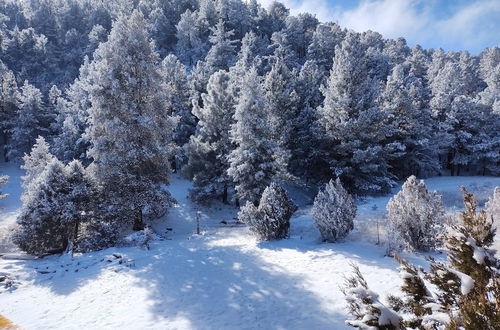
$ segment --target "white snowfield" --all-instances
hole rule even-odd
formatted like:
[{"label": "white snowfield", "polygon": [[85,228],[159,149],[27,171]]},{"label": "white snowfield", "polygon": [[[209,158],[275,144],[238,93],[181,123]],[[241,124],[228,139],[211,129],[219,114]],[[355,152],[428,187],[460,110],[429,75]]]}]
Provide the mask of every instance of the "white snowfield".
[{"label": "white snowfield", "polygon": [[[179,203],[166,218],[155,221],[154,229],[166,238],[152,242],[149,250],[133,247],[113,248],[93,253],[77,255],[72,259],[67,256],[54,256],[36,260],[0,259],[0,275],[8,274],[15,288],[6,289],[0,286],[0,313],[24,329],[348,329],[344,321],[347,317],[344,298],[339,288],[350,269],[350,263],[357,263],[372,289],[383,297],[389,293],[395,293],[401,282],[394,259],[385,256],[385,247],[376,245],[375,218],[382,218],[388,198],[369,198],[359,205],[359,215],[355,223],[356,228],[344,242],[333,244],[321,243],[304,198],[292,193],[301,207],[292,219],[290,239],[263,243],[256,241],[245,226],[232,225],[237,210],[217,204],[209,209],[201,209],[202,235],[194,235],[196,207],[186,199],[189,182],[175,177],[169,189]],[[495,185],[500,185],[500,178],[482,177],[468,178],[464,177],[454,178],[443,177],[427,180],[430,187],[450,196],[446,206],[455,206],[454,191],[460,196],[457,186],[464,184],[485,195],[491,194]],[[12,180],[6,192],[12,195],[1,202],[6,208],[0,212],[0,225],[4,228],[14,219],[19,203],[19,171],[1,164],[0,173],[10,174]],[[424,254],[405,254],[413,262],[425,265]],[[223,219],[229,224],[220,224]]]}]

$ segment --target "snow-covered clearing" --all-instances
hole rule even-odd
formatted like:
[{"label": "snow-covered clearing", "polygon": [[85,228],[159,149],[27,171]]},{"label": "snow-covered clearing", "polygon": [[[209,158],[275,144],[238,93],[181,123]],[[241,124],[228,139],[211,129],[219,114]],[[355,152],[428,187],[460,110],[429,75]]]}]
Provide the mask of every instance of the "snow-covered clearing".
[{"label": "snow-covered clearing", "polygon": [[[196,209],[186,198],[190,182],[175,177],[169,189],[179,203],[166,218],[155,221],[154,229],[166,238],[153,242],[149,251],[134,247],[113,248],[98,252],[68,257],[53,256],[38,260],[0,259],[0,273],[8,273],[18,288],[0,291],[0,313],[25,329],[290,329],[347,329],[345,303],[339,286],[350,269],[349,263],[354,262],[359,265],[371,288],[382,295],[393,293],[400,283],[394,259],[384,256],[384,247],[373,244],[376,240],[375,218],[382,218],[389,197],[367,198],[359,206],[359,215],[355,225],[357,229],[342,243],[333,244],[321,243],[311,218],[309,206],[305,205],[308,198],[297,193],[291,193],[301,207],[292,219],[290,239],[264,243],[256,242],[246,227],[234,224],[235,209],[217,204],[208,209],[200,208],[202,235],[194,235]],[[495,185],[500,185],[500,178],[476,177],[442,177],[426,180],[428,186],[441,192],[448,207],[459,208],[461,202],[458,186],[464,184],[483,199],[492,192]],[[14,221],[19,208],[20,180],[21,171],[10,165],[0,164],[0,173],[10,175],[11,179],[5,190],[10,196],[1,202],[0,228],[5,228]],[[424,255],[404,255],[415,263],[425,264]]]}]

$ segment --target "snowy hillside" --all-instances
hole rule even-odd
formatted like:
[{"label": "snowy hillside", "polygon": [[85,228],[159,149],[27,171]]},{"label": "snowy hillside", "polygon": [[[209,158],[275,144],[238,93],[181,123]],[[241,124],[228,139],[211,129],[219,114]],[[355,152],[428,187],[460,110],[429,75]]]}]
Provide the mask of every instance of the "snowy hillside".
[{"label": "snowy hillside", "polygon": [[[396,269],[397,263],[391,258],[385,256],[385,247],[376,245],[376,230],[367,231],[363,228],[373,228],[376,216],[382,218],[388,197],[368,198],[360,203],[354,231],[344,242],[334,244],[322,243],[310,215],[310,206],[304,205],[305,197],[296,191],[291,195],[301,199],[298,204],[302,205],[292,218],[290,238],[286,240],[258,243],[245,226],[233,224],[236,209],[220,205],[200,209],[202,236],[194,235],[196,208],[185,198],[192,183],[174,176],[170,190],[178,202],[168,216],[154,222],[154,229],[165,238],[152,242],[149,250],[134,247],[112,248],[97,252],[77,255],[73,258],[53,256],[37,260],[22,260],[9,258],[0,259],[0,274],[8,274],[13,281],[14,288],[0,290],[0,313],[25,329],[296,329],[348,329],[344,322],[347,317],[344,298],[339,288],[344,276],[350,272],[350,262],[358,263],[371,288],[380,293],[394,292],[401,283]],[[500,185],[500,178],[483,177],[463,178],[440,177],[426,180],[430,187],[441,192],[448,207],[460,207],[458,184],[465,184],[481,196],[490,194],[495,185]],[[14,219],[19,203],[19,190],[16,185],[22,172],[2,164],[2,172],[11,175],[11,184],[5,190],[11,196],[0,203],[5,207],[0,214],[2,228]],[[425,265],[424,254],[405,254],[415,263]]]}]

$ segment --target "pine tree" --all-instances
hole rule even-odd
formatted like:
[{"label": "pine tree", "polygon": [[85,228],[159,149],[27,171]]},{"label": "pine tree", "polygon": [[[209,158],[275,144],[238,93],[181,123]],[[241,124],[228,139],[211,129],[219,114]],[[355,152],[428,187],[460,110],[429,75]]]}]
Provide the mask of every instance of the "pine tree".
[{"label": "pine tree", "polygon": [[439,289],[439,300],[443,311],[450,315],[449,328],[480,329],[497,329],[500,322],[499,302],[500,298],[500,276],[498,271],[500,263],[491,247],[495,236],[495,230],[491,219],[489,219],[485,210],[477,211],[477,202],[474,196],[463,187],[465,211],[461,212],[458,223],[452,224],[446,235],[446,245],[449,265],[440,262],[432,261],[429,277],[430,281]]},{"label": "pine tree", "polygon": [[255,68],[251,68],[246,75],[244,80],[235,110],[234,123],[230,132],[231,141],[237,146],[229,155],[229,164],[228,174],[235,184],[238,199],[257,203],[259,197],[266,187],[275,179],[286,176],[287,156],[273,139],[269,120],[271,116],[272,108],[264,94],[261,77],[258,76]]},{"label": "pine tree", "polygon": [[197,61],[201,60],[208,49],[208,43],[203,38],[203,33],[199,26],[196,13],[188,9],[182,14],[178,23],[176,26],[176,36],[177,40],[176,49],[176,53],[184,64],[191,66],[197,63]]},{"label": "pine tree", "polygon": [[322,166],[321,162],[322,156],[322,151],[319,147],[321,142],[321,130],[318,124],[318,114],[317,109],[323,101],[323,97],[320,88],[325,78],[319,66],[313,60],[307,60],[301,68],[294,88],[297,93],[299,98],[298,103],[295,107],[296,111],[291,125],[292,129],[290,144],[291,157],[290,162],[290,169],[295,176],[302,177],[306,179],[320,180],[329,174],[328,167]]},{"label": "pine tree", "polygon": [[10,132],[14,123],[12,119],[15,117],[18,106],[18,102],[17,98],[18,90],[17,83],[13,72],[9,70],[5,64],[0,59],[0,139],[3,149],[1,152],[5,160],[8,160],[7,154],[11,136]]},{"label": "pine tree", "polygon": [[185,66],[179,61],[175,55],[171,54],[164,58],[161,64],[161,72],[166,83],[167,92],[166,93],[169,107],[172,111],[172,115],[179,117],[179,122],[174,134],[174,140],[178,146],[182,146],[188,142],[190,137],[194,133],[196,125],[196,121],[191,111],[192,107],[189,90],[189,83]]},{"label": "pine tree", "polygon": [[263,82],[264,93],[269,103],[273,105],[273,110],[271,120],[273,139],[280,145],[282,149],[289,152],[293,138],[292,134],[293,124],[297,111],[296,106],[299,101],[299,97],[297,93],[294,89],[294,73],[289,70],[282,57],[280,55],[272,57],[273,63],[271,69],[266,75]]},{"label": "pine tree", "polygon": [[25,81],[24,85],[21,88],[18,97],[18,102],[19,106],[15,116],[12,121],[10,132],[11,133],[8,157],[14,159],[20,159],[23,155],[29,151],[35,142],[36,137],[40,135],[44,135],[47,123],[46,112],[41,92],[37,88]]},{"label": "pine tree", "polygon": [[378,294],[370,290],[366,281],[360,271],[358,266],[352,264],[353,270],[353,274],[345,279],[345,281],[341,289],[346,299],[348,311],[353,319],[346,320],[346,324],[361,329],[370,329],[393,330],[400,329],[401,321],[401,317],[393,310],[382,303],[379,298]]},{"label": "pine tree", "polygon": [[196,186],[201,190],[194,194],[214,194],[217,196],[221,196],[224,203],[228,202],[228,190],[232,185],[232,181],[226,172],[229,167],[228,158],[230,152],[234,150],[234,145],[231,141],[229,134],[233,121],[234,111],[236,101],[234,96],[231,92],[231,77],[226,71],[218,71],[210,77],[207,87],[207,93],[202,94],[203,107],[195,106],[193,111],[198,120],[198,129],[196,135],[191,138],[188,151],[189,159],[188,164],[189,170],[193,176],[193,180]]},{"label": "pine tree", "polygon": [[192,103],[197,103],[201,105],[201,94],[206,92],[206,86],[211,75],[217,71],[222,70],[228,70],[230,66],[232,66],[236,60],[236,40],[232,40],[234,33],[232,30],[226,31],[224,21],[220,20],[215,27],[210,29],[212,33],[209,38],[211,45],[211,47],[206,56],[204,61],[199,61],[194,68],[190,76],[191,92]]},{"label": "pine tree", "polygon": [[297,208],[294,203],[290,200],[286,191],[275,183],[271,183],[263,192],[258,207],[250,202],[243,206],[238,214],[238,219],[243,222],[249,225],[251,231],[261,240],[268,240],[281,239],[288,236],[290,225],[290,219]]},{"label": "pine tree", "polygon": [[365,49],[361,44],[358,35],[350,31],[343,42],[341,47],[337,46],[332,70],[326,85],[322,91],[325,98],[322,106],[318,109],[320,114],[319,123],[323,129],[325,144],[330,147],[325,154],[325,161],[330,165],[333,176],[340,177],[343,183],[351,190],[357,193],[377,193],[387,191],[394,183],[389,168],[389,160],[397,155],[401,146],[397,143],[389,143],[388,139],[394,134],[394,130],[387,115],[376,106],[375,101],[378,91],[378,83],[376,79],[368,75],[370,70],[365,55]]},{"label": "pine tree", "polygon": [[26,154],[23,158],[24,164],[20,167],[26,171],[26,173],[23,177],[23,183],[22,185],[25,190],[28,190],[30,186],[38,179],[49,163],[50,163],[56,158],[50,153],[49,146],[44,138],[39,136],[36,141],[31,150],[30,154]]},{"label": "pine tree", "polygon": [[154,52],[148,35],[146,22],[140,11],[135,11],[128,17],[122,16],[114,24],[107,42],[100,45],[94,55],[94,61],[90,70],[92,86],[90,93],[91,107],[89,111],[89,127],[86,134],[91,144],[88,154],[93,160],[92,171],[98,183],[104,187],[110,207],[116,211],[116,219],[131,220],[133,214],[135,230],[141,228],[144,207],[151,209],[170,206],[170,195],[161,188],[161,184],[168,184],[168,176],[170,169],[169,160],[173,154],[172,138],[176,123],[168,114],[167,104],[165,104],[165,85],[162,81],[158,63],[158,55]]},{"label": "pine tree", "polygon": [[60,129],[59,134],[53,138],[52,145],[52,149],[54,153],[62,162],[67,163],[74,159],[80,160],[85,164],[91,163],[86,154],[89,146],[89,143],[84,133],[88,126],[87,120],[89,116],[88,110],[91,108],[90,95],[90,63],[88,57],[85,57],[82,65],[80,68],[80,74],[65,92],[66,96],[58,98],[56,111],[57,113],[56,122]]},{"label": "pine tree", "polygon": [[388,298],[391,308],[401,315],[402,314],[403,319],[402,324],[404,328],[418,329],[422,328],[429,329],[435,324],[430,316],[433,312],[431,306],[435,306],[435,301],[425,282],[426,273],[422,267],[417,267],[406,260],[400,258],[396,256],[394,257],[400,264],[399,268],[400,276],[403,281],[401,288],[403,295],[402,297],[391,295]]},{"label": "pine tree", "polygon": [[66,167],[67,183],[69,187],[68,199],[68,203],[67,207],[70,207],[71,215],[67,215],[70,219],[71,224],[68,224],[69,229],[68,236],[67,250],[71,252],[82,238],[80,236],[82,228],[85,224],[93,219],[96,221],[100,221],[97,216],[98,213],[96,200],[97,192],[96,186],[79,160],[72,160]]},{"label": "pine tree", "polygon": [[413,75],[410,67],[404,64],[399,64],[394,67],[391,74],[388,78],[385,88],[379,98],[379,105],[387,114],[393,118],[393,124],[397,129],[394,137],[394,141],[401,144],[404,148],[402,155],[391,162],[393,170],[399,177],[405,177],[409,175],[428,175],[436,173],[439,169],[439,164],[437,160],[437,150],[433,147],[435,138],[434,135],[434,123],[430,109],[426,106],[425,99],[428,98],[428,93],[421,80]]},{"label": "pine tree", "polygon": [[320,232],[323,241],[334,242],[345,237],[354,227],[353,221],[356,215],[356,206],[352,198],[343,187],[338,178],[335,182],[332,180],[322,189],[318,193],[314,201],[313,210],[313,218]]},{"label": "pine tree", "polygon": [[332,64],[332,60],[335,55],[335,49],[337,45],[340,45],[345,36],[345,31],[341,29],[339,25],[334,23],[322,23],[317,26],[312,38],[312,40],[308,47],[307,59],[316,62],[325,75],[331,70]]},{"label": "pine tree", "polygon": [[444,209],[440,195],[435,192],[429,192],[425,184],[422,180],[418,182],[415,176],[410,176],[403,185],[401,190],[387,203],[388,219],[387,231],[388,245],[389,252],[397,251],[403,249],[411,251],[428,251],[436,248],[441,244],[440,237],[443,231],[444,219]]},{"label": "pine tree", "polygon": [[210,67],[212,72],[223,69],[226,70],[235,63],[236,47],[235,45],[237,41],[233,40],[234,32],[233,30],[226,31],[224,20],[219,20],[215,27],[211,31],[212,33],[209,40],[212,45],[205,58],[206,66]]},{"label": "pine tree", "polygon": [[23,250],[31,254],[38,255],[42,255],[48,253],[61,252],[66,249],[72,225],[72,207],[68,198],[69,188],[66,171],[63,164],[56,159],[52,159],[47,165],[36,182],[30,185],[23,195],[23,206],[17,221],[19,226],[13,236],[13,241]]}]

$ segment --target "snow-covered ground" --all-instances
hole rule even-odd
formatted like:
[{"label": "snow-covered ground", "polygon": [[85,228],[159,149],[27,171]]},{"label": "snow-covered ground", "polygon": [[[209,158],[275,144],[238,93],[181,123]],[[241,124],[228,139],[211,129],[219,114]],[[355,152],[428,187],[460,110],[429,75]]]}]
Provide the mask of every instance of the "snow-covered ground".
[{"label": "snow-covered ground", "polygon": [[[165,218],[155,221],[152,227],[166,238],[152,242],[149,250],[134,247],[114,248],[89,254],[77,255],[73,258],[54,256],[36,260],[0,259],[0,273],[8,273],[17,289],[0,289],[0,313],[25,329],[337,329],[348,329],[344,323],[346,315],[344,298],[339,288],[344,276],[350,272],[350,262],[358,264],[372,289],[382,294],[393,293],[400,283],[394,259],[384,256],[384,247],[375,244],[377,239],[376,218],[382,228],[385,205],[390,197],[367,198],[359,204],[359,215],[355,224],[357,229],[343,242],[334,244],[321,243],[310,216],[309,196],[296,191],[292,193],[301,207],[292,219],[290,239],[263,243],[256,242],[246,227],[234,223],[235,209],[218,203],[209,208],[198,208],[185,198],[191,185],[188,181],[175,177],[169,189],[179,203]],[[446,206],[453,210],[461,208],[461,196],[458,186],[463,184],[479,195],[482,203],[495,186],[500,186],[500,178],[482,177],[438,177],[426,180],[429,187],[442,193]],[[14,221],[20,205],[20,171],[11,165],[0,164],[0,174],[10,174],[11,180],[5,190],[11,195],[0,203],[0,228],[8,228]],[[202,235],[194,235],[196,211],[201,213]],[[424,255],[404,255],[419,264],[425,264]]]}]

